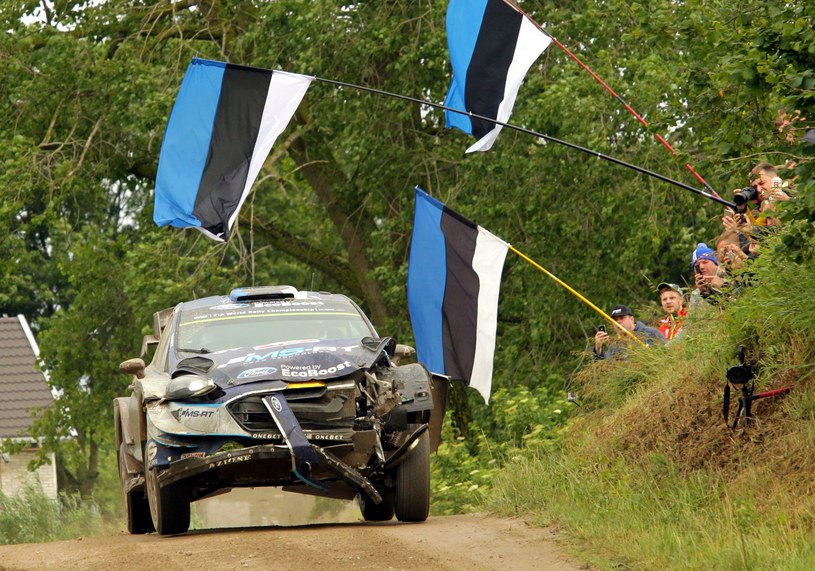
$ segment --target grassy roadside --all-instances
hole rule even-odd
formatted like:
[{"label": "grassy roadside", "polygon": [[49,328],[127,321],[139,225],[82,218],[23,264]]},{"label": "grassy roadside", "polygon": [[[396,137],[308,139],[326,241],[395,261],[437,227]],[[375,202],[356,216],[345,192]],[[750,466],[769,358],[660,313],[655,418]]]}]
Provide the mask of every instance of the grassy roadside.
[{"label": "grassy roadside", "polygon": [[[815,525],[815,469],[811,466],[815,445],[815,315],[815,264],[793,264],[766,252],[755,266],[755,284],[731,302],[690,326],[686,340],[659,350],[633,350],[628,360],[595,364],[581,371],[575,379],[585,403],[571,419],[563,440],[555,450],[521,450],[493,479],[493,487],[487,501],[490,508],[506,514],[531,514],[542,524],[556,525],[594,557],[593,563],[602,568],[667,569],[815,569],[815,545],[811,540]],[[758,367],[757,391],[795,385],[790,395],[754,402],[755,424],[735,435],[724,425],[721,411],[725,369],[736,363],[736,347],[743,344]]]},{"label": "grassy roadside", "polygon": [[58,499],[52,499],[45,495],[38,483],[33,483],[26,486],[22,493],[8,497],[0,491],[0,545],[54,541],[99,535],[120,530],[122,525],[110,514],[105,512],[95,500],[81,500],[77,495],[62,494]]}]

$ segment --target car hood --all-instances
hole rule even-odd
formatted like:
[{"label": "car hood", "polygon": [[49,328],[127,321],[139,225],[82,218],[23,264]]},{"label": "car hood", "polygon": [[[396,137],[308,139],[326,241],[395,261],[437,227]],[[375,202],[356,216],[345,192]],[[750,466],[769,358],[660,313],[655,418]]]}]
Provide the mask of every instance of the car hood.
[{"label": "car hood", "polygon": [[303,340],[252,347],[232,349],[193,357],[180,361],[173,376],[186,373],[205,374],[213,379],[221,388],[263,380],[282,380],[288,382],[311,380],[327,380],[346,376],[360,369],[370,369],[395,343],[391,338],[377,339],[368,337],[361,339]]}]

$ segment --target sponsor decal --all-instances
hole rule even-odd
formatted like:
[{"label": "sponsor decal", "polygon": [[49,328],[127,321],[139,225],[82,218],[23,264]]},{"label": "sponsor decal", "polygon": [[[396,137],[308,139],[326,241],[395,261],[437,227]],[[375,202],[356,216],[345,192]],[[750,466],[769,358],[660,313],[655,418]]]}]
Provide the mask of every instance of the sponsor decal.
[{"label": "sponsor decal", "polygon": [[339,441],[348,440],[351,438],[349,436],[344,434],[330,433],[312,433],[310,434],[306,434],[307,438],[317,440],[332,440]]},{"label": "sponsor decal", "polygon": [[276,359],[294,356],[305,352],[305,348],[290,348],[270,352],[263,354],[250,354],[245,357],[244,363],[251,363],[255,361],[264,361],[268,359]]},{"label": "sponsor decal", "polygon": [[171,413],[178,421],[182,418],[210,418],[215,414],[216,410],[206,410],[190,408],[180,408],[171,412]]},{"label": "sponsor decal", "polygon": [[[312,354],[326,352],[344,352],[349,353],[359,348],[359,345],[341,346],[337,346],[323,345],[311,347],[296,347],[270,351],[266,352],[258,351],[260,349],[274,346],[280,344],[270,344],[272,345],[255,347],[256,352],[249,353],[241,356],[235,357],[224,363],[218,366],[218,368],[223,368],[236,363],[240,363],[249,364],[258,363],[272,359],[282,359],[305,354]],[[317,340],[303,340],[295,342],[301,343],[312,342]]]},{"label": "sponsor decal", "polygon": [[270,401],[272,406],[277,412],[281,412],[283,407],[282,406],[281,402],[279,400],[276,396],[271,396]]},{"label": "sponsor decal", "polygon": [[203,452],[192,452],[190,453],[186,453],[182,454],[180,458],[183,460],[183,459],[190,458],[203,458],[207,455]]},{"label": "sponsor decal", "polygon": [[277,372],[277,368],[273,367],[263,367],[259,368],[255,368],[246,370],[241,372],[237,377],[238,379],[255,378],[264,376],[271,375]]},{"label": "sponsor decal", "polygon": [[315,378],[328,375],[332,375],[342,371],[347,368],[352,366],[351,362],[345,361],[343,363],[333,366],[325,368],[321,368],[317,365],[299,365],[295,366],[281,365],[281,376],[295,378]]},{"label": "sponsor decal", "polygon": [[[351,440],[351,434],[331,433],[312,433],[306,430],[305,432],[306,437],[311,440],[347,441]],[[250,436],[254,439],[263,440],[282,440],[282,435],[278,433],[254,433]]]},{"label": "sponsor decal", "polygon": [[212,310],[222,310],[233,309],[244,308],[248,307],[248,304],[242,303],[232,303],[228,304],[225,304],[211,307]]},{"label": "sponsor decal", "polygon": [[216,461],[217,462],[211,462],[208,467],[210,469],[231,464],[247,461],[247,460],[251,459],[251,454],[246,454],[244,455],[231,457]]}]

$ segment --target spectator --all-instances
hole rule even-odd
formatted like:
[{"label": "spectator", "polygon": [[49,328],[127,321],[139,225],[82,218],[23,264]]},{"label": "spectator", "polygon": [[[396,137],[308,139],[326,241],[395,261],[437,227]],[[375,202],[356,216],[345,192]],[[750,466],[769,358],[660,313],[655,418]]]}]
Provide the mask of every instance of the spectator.
[{"label": "spectator", "polygon": [[675,284],[667,283],[660,283],[657,288],[660,295],[661,306],[667,315],[659,321],[659,325],[658,329],[667,340],[672,340],[678,336],[682,328],[685,319],[687,315],[687,309],[685,306],[683,290]]},{"label": "spectator", "polygon": [[[778,218],[769,217],[769,214],[775,210],[775,204],[779,201],[789,200],[789,195],[782,189],[782,180],[778,177],[776,167],[768,163],[759,163],[750,171],[749,178],[750,185],[757,191],[757,197],[747,203],[752,211],[745,212],[747,220],[758,226],[774,226],[779,224]],[[743,190],[734,190],[734,195],[739,194]]]},{"label": "spectator", "polygon": [[691,268],[694,272],[696,289],[691,293],[689,307],[693,309],[701,304],[702,299],[711,304],[716,304],[721,298],[723,291],[729,284],[726,279],[726,275],[721,267],[714,251],[704,243],[699,243],[691,258]]},{"label": "spectator", "polygon": [[751,259],[755,259],[757,255],[752,252],[758,249],[743,233],[735,231],[726,231],[716,238],[716,257],[725,267],[727,271],[742,269],[746,260]]},{"label": "spectator", "polygon": [[749,222],[735,215],[728,209],[729,212],[722,218],[722,224],[725,230],[723,234],[718,237],[716,242],[718,259],[723,260],[722,252],[719,252],[719,244],[724,239],[728,243],[734,243],[731,237],[726,236],[730,234],[737,236],[740,249],[746,254],[749,259],[755,259],[758,255],[760,250],[758,242],[752,237],[753,227]]},{"label": "spectator", "polygon": [[[630,308],[624,305],[618,305],[611,309],[610,315],[619,326],[632,333],[649,347],[655,342],[663,342],[665,337],[656,329],[645,325],[641,322],[635,320],[634,315]],[[632,340],[622,332],[617,340],[609,343],[610,338],[609,334],[601,330],[595,335],[593,352],[595,360],[607,359],[612,357],[621,358],[626,358],[625,350]],[[608,343],[608,348],[603,347]]]}]

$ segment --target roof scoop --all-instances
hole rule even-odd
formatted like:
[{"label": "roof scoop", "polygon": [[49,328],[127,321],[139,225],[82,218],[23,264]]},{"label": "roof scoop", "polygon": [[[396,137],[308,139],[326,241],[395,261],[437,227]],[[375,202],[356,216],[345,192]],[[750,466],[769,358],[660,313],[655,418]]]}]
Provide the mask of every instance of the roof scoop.
[{"label": "roof scoop", "polygon": [[295,287],[287,285],[281,285],[279,286],[269,286],[249,287],[235,288],[230,292],[229,297],[232,302],[243,302],[267,300],[292,299],[298,291]]}]

